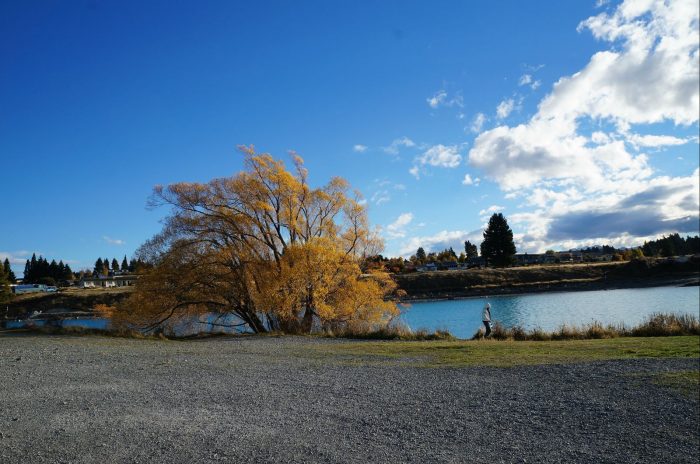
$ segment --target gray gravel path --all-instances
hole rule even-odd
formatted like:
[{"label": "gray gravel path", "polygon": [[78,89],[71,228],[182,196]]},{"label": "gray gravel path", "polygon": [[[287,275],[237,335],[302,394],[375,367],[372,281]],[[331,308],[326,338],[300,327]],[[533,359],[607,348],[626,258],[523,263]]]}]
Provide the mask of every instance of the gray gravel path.
[{"label": "gray gravel path", "polygon": [[0,463],[249,462],[593,462],[696,462],[700,459],[699,398],[651,382],[650,377],[657,373],[700,368],[698,359],[634,360],[508,368],[420,368],[397,364],[367,365],[338,358],[298,356],[299,351],[314,345],[363,342],[298,338],[252,338],[175,342],[143,341],[96,337],[38,336],[0,337]]}]

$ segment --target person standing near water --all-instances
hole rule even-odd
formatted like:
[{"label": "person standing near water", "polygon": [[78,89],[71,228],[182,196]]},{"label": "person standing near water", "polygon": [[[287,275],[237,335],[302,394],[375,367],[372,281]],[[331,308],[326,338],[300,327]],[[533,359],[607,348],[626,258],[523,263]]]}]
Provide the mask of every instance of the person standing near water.
[{"label": "person standing near water", "polygon": [[485,334],[485,338],[489,337],[491,333],[491,307],[489,302],[487,301],[483,309],[482,320],[486,330]]}]

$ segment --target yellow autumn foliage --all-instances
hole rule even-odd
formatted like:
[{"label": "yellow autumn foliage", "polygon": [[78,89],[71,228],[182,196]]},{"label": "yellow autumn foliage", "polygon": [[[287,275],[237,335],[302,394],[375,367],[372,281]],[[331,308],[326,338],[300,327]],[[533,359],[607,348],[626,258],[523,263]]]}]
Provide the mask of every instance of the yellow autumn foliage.
[{"label": "yellow autumn foliage", "polygon": [[137,254],[156,266],[139,280],[134,294],[114,317],[122,324],[153,329],[198,316],[232,314],[254,332],[274,330],[309,332],[315,321],[326,329],[343,328],[358,322],[379,328],[399,312],[391,297],[397,287],[387,274],[362,275],[359,264],[363,258],[381,251],[382,243],[376,232],[370,228],[365,207],[360,203],[358,194],[351,195],[348,183],[342,178],[333,178],[324,187],[312,188],[307,183],[308,174],[301,158],[293,155],[294,172],[288,171],[283,162],[267,154],[257,154],[252,147],[241,147],[245,154],[245,170],[231,177],[216,179],[204,184],[183,183],[155,187],[151,205],[171,207],[162,232],[143,245]]}]

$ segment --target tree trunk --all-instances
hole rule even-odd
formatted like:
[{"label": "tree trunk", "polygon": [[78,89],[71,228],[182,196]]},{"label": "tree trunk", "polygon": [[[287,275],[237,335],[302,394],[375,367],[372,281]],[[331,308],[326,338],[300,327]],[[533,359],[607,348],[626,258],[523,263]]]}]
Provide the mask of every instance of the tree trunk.
[{"label": "tree trunk", "polygon": [[313,310],[309,307],[307,305],[302,321],[302,331],[305,333],[310,333],[313,326]]}]

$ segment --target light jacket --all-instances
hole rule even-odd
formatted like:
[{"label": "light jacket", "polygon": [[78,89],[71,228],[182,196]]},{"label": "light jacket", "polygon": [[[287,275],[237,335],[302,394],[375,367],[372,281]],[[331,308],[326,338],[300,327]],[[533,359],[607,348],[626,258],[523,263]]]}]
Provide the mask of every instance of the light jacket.
[{"label": "light jacket", "polygon": [[490,304],[488,303],[486,303],[483,310],[482,321],[485,322],[489,322],[491,321]]}]

